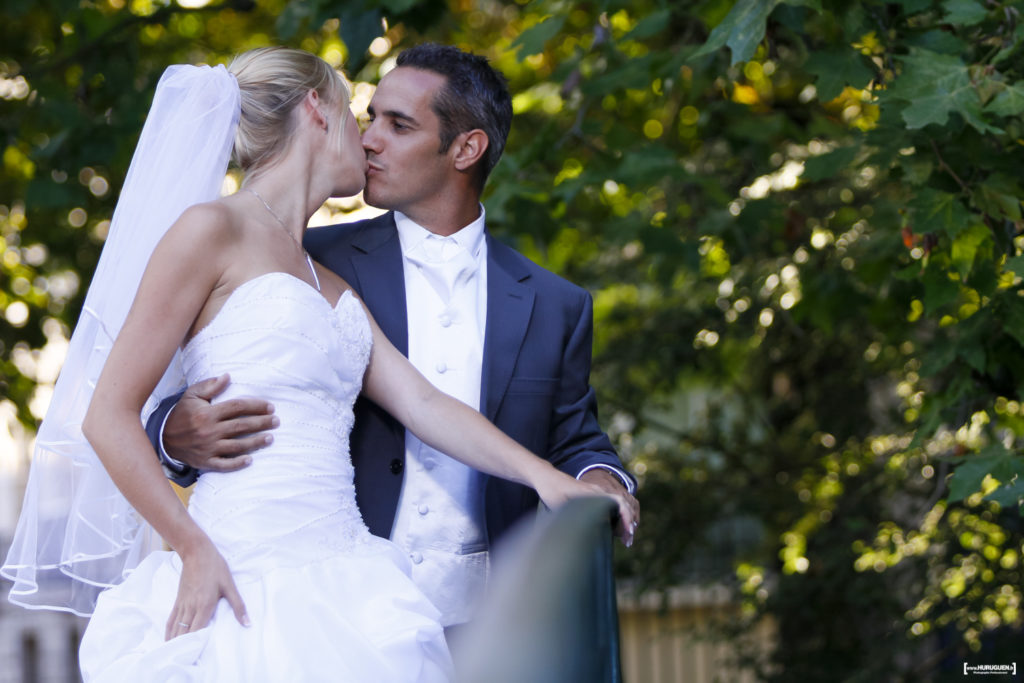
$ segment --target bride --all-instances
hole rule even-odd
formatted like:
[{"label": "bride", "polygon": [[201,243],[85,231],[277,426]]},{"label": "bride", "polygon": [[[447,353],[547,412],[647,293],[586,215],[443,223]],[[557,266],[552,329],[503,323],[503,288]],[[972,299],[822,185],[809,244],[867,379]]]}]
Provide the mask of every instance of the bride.
[{"label": "bride", "polygon": [[[311,260],[300,244],[308,219],[328,197],[352,195],[362,190],[366,162],[343,80],[325,61],[299,50],[266,47],[239,55],[228,68],[171,66],[162,78],[116,211],[112,227],[39,440],[18,532],[3,572],[15,581],[12,601],[88,613],[97,587],[101,588],[79,657],[86,680],[240,680],[444,681],[452,678],[451,664],[436,610],[410,581],[406,557],[393,544],[368,533],[355,505],[352,465],[346,458],[354,398],[361,392],[393,414],[422,440],[477,469],[533,487],[549,507],[575,496],[605,494],[556,470],[509,439],[476,412],[433,388],[387,340],[348,284]],[[200,479],[185,510],[167,482],[138,417],[176,386],[228,372],[231,376],[231,393],[256,393],[273,401],[280,422],[273,444],[255,455],[250,468],[228,475],[209,472]],[[239,193],[216,199],[230,150],[246,178]],[[54,524],[53,509],[61,500],[61,476],[83,482]],[[56,604],[33,598],[56,577],[69,584]],[[155,550],[161,538],[172,550]]]}]

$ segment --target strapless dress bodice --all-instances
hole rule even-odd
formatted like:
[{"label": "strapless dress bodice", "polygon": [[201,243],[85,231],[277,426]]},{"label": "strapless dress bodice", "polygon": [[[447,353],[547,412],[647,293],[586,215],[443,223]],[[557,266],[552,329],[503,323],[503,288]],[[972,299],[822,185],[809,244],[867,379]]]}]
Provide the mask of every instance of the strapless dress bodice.
[{"label": "strapless dress bodice", "polygon": [[215,402],[246,396],[272,401],[281,425],[272,431],[273,443],[254,453],[251,466],[232,473],[205,472],[198,480],[189,502],[190,513],[220,547],[234,570],[242,572],[255,557],[263,563],[268,551],[280,556],[279,560],[291,564],[318,560],[322,552],[348,551],[369,536],[356,506],[348,441],[353,422],[353,406],[361,386],[373,339],[362,303],[347,290],[333,307],[316,289],[290,274],[275,272],[259,276],[235,289],[212,321],[187,343],[181,356],[188,384],[226,373],[232,378],[228,388]]}]

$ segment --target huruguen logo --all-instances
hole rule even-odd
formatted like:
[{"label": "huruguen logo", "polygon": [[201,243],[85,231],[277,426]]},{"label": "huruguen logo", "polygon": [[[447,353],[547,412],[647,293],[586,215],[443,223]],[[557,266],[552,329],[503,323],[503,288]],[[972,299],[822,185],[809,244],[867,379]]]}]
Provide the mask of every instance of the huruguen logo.
[{"label": "huruguen logo", "polygon": [[1008,664],[980,664],[972,665],[965,662],[963,665],[963,671],[964,675],[974,674],[983,675],[1016,675],[1017,671],[1017,667],[1016,662]]}]

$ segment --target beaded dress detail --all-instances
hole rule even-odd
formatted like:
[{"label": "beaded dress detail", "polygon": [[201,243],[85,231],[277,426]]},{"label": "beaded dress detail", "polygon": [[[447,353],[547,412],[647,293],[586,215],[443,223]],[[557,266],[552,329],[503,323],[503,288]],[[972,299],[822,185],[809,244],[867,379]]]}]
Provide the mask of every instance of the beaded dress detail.
[{"label": "beaded dress detail", "polygon": [[251,466],[232,473],[204,472],[192,491],[188,511],[220,549],[233,573],[253,625],[243,628],[222,599],[210,627],[164,642],[164,627],[177,593],[181,564],[175,552],[154,552],[121,584],[103,593],[83,639],[80,659],[86,680],[209,681],[360,681],[402,683],[450,680],[451,665],[437,611],[410,580],[408,560],[394,544],[369,534],[356,506],[348,441],[353,422],[353,408],[373,345],[370,327],[360,301],[347,291],[333,307],[315,288],[288,273],[268,273],[237,287],[211,322],[183,348],[183,362],[188,383],[230,372],[231,385],[216,401],[254,395],[271,401],[280,420],[271,445],[254,453]]}]

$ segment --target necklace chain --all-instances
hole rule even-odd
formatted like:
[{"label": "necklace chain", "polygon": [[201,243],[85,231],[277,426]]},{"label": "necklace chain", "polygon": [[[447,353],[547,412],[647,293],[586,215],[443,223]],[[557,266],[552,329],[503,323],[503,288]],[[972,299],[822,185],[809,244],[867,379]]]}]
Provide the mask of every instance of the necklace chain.
[{"label": "necklace chain", "polygon": [[256,190],[249,188],[242,188],[246,191],[250,193],[257,198],[268,212],[278,223],[287,235],[304,251],[292,233],[288,231],[285,223],[273,210],[268,203]]},{"label": "necklace chain", "polygon": [[242,188],[256,197],[270,214],[279,224],[283,230],[299,248],[301,252],[305,255],[306,260],[314,279],[316,290],[321,292],[321,285],[309,254],[301,244],[287,229],[286,225],[272,209],[263,197],[257,191],[250,188]]}]

